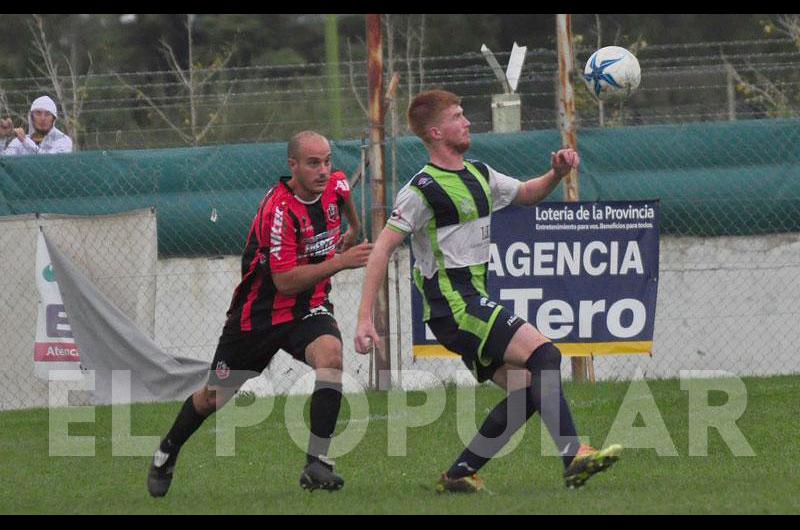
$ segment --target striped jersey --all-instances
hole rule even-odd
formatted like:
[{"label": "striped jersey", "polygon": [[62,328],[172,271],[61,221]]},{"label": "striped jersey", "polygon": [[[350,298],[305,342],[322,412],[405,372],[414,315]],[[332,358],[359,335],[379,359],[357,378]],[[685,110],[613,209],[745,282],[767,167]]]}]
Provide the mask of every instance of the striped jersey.
[{"label": "striped jersey", "polygon": [[423,295],[424,305],[424,320],[457,314],[464,310],[466,298],[476,295],[486,296],[486,274],[490,257],[491,213],[509,205],[517,195],[521,182],[496,171],[484,163],[472,160],[464,160],[464,169],[457,171],[446,170],[429,163],[398,192],[395,206],[386,227],[404,234],[410,234],[412,250],[415,261],[413,271],[415,283]]},{"label": "striped jersey", "polygon": [[242,258],[242,278],[233,295],[223,333],[233,333],[269,330],[274,326],[302,318],[317,308],[333,309],[328,297],[331,286],[330,278],[324,279],[306,291],[288,296],[278,292],[271,274],[287,272],[297,266],[320,263],[334,257],[341,235],[341,210],[350,193],[349,185],[343,172],[332,172],[327,188],[315,201],[307,202],[297,197],[288,185],[289,177],[281,177],[278,183],[266,193],[252,222]]}]

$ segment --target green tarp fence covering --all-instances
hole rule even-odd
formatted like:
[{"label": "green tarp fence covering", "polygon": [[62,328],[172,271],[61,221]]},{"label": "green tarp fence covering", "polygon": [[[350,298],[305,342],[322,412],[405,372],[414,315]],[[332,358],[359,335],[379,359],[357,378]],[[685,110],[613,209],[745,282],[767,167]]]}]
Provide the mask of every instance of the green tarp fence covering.
[{"label": "green tarp fence covering", "polygon": [[[580,200],[622,200],[661,199],[661,234],[693,236],[745,235],[800,231],[800,119],[724,122],[579,130],[578,140],[581,157]],[[287,172],[285,142],[170,149],[115,151],[90,151],[66,155],[0,157],[0,215],[31,213],[59,213],[79,215],[110,214],[139,208],[156,207],[160,257],[235,254],[241,253],[249,225],[266,190]],[[468,157],[480,159],[503,173],[523,178],[540,175],[549,168],[549,153],[561,146],[558,130],[502,134],[474,134]],[[428,160],[422,143],[414,137],[401,137],[396,143],[398,182],[403,185]],[[360,161],[360,141],[333,141],[334,165],[352,176]],[[386,144],[386,181],[392,181],[392,142]],[[547,200],[560,201],[563,195],[560,185]],[[361,186],[354,189],[356,204],[360,204]],[[386,196],[394,196],[390,185]]]}]

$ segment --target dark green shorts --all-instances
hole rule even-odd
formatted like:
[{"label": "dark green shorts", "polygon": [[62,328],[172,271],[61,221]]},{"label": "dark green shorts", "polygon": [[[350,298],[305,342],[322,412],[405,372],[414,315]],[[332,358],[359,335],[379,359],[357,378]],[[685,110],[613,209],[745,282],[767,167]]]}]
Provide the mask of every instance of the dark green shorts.
[{"label": "dark green shorts", "polygon": [[495,371],[504,364],[505,352],[515,332],[524,324],[525,320],[517,316],[501,305],[484,297],[476,296],[465,299],[466,305],[465,310],[456,314],[430,319],[427,324],[441,345],[460,356],[465,364],[475,375],[477,380],[481,382],[491,379]]}]

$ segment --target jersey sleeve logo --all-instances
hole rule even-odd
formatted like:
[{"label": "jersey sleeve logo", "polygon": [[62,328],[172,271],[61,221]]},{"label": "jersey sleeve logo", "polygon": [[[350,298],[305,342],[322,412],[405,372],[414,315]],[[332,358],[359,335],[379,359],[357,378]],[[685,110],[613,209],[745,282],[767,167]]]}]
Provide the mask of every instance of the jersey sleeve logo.
[{"label": "jersey sleeve logo", "polygon": [[282,245],[282,237],[284,217],[285,210],[282,204],[275,209],[273,220],[270,232],[270,254],[279,259]]},{"label": "jersey sleeve logo", "polygon": [[336,182],[335,190],[340,191],[346,193],[350,191],[350,188],[348,183],[346,179],[342,178]]},{"label": "jersey sleeve logo", "polygon": [[421,177],[417,179],[416,186],[419,188],[424,188],[434,180],[431,177],[427,176],[421,176]]}]

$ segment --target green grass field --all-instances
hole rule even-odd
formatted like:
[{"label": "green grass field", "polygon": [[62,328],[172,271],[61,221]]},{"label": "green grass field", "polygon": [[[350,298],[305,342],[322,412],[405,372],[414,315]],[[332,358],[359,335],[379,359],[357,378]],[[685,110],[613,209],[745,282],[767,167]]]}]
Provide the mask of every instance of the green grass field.
[{"label": "green grass field", "polygon": [[[537,415],[528,424],[521,444],[510,454],[491,462],[481,472],[489,491],[476,496],[437,495],[432,488],[440,472],[447,468],[463,447],[456,430],[456,391],[449,387],[445,412],[436,423],[408,430],[408,457],[387,457],[387,397],[381,394],[368,394],[371,417],[366,435],[354,451],[337,459],[337,469],[346,481],[345,489],[335,493],[302,491],[297,484],[305,455],[290,439],[283,421],[285,397],[277,399],[271,416],[259,425],[237,430],[236,457],[215,457],[215,420],[208,420],[183,449],[169,495],[162,499],[150,499],[145,486],[149,457],[111,457],[111,409],[99,406],[95,423],[71,424],[70,436],[96,436],[96,457],[48,457],[48,410],[14,411],[0,414],[0,513],[126,513],[151,514],[296,513],[528,514],[549,513],[609,514],[631,513],[800,513],[800,469],[796,457],[800,448],[800,375],[769,378],[746,378],[747,410],[736,423],[756,454],[751,457],[734,456],[717,430],[709,429],[708,456],[689,456],[689,398],[676,379],[647,382],[678,455],[659,457],[654,449],[628,449],[614,468],[593,478],[582,490],[565,490],[559,457],[541,456],[540,423]],[[603,444],[629,388],[629,383],[599,383],[595,385],[564,385],[579,430],[596,445]],[[172,423],[179,403],[133,406],[132,435],[163,435]],[[502,396],[499,390],[483,386],[477,390],[477,423]],[[723,405],[727,399],[722,393],[710,393],[710,405]],[[425,402],[421,393],[411,393],[408,401],[413,405]],[[644,415],[631,424],[645,426]],[[349,407],[343,407],[342,419],[349,417]]]}]

